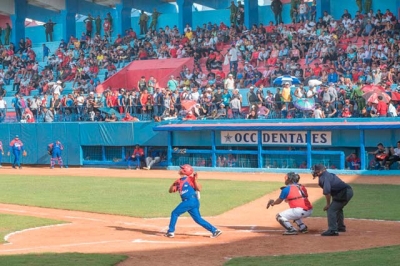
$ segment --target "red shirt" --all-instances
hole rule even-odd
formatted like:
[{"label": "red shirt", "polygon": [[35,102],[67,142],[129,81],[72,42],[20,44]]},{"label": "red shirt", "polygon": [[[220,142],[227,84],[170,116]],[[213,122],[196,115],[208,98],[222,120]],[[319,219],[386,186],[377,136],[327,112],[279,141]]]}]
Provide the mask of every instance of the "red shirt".
[{"label": "red shirt", "polygon": [[312,70],[315,76],[320,76],[320,74],[322,70],[322,68],[318,66],[319,67],[314,67]]},{"label": "red shirt", "polygon": [[377,112],[378,112],[380,116],[386,116],[388,111],[388,107],[386,103],[383,101],[379,101],[377,105]]}]

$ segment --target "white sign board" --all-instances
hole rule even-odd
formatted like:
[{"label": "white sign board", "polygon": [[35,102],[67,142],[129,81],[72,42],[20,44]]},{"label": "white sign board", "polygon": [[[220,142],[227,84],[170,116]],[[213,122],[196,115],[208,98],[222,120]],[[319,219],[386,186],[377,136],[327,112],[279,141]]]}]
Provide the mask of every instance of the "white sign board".
[{"label": "white sign board", "polygon": [[[307,144],[307,131],[262,131],[261,141],[263,145],[291,145],[289,146],[298,145],[303,145],[303,146]],[[258,131],[221,131],[221,144],[231,145],[235,144],[258,145]],[[332,144],[331,133],[330,131],[311,131],[311,141],[313,146],[328,146]]]}]

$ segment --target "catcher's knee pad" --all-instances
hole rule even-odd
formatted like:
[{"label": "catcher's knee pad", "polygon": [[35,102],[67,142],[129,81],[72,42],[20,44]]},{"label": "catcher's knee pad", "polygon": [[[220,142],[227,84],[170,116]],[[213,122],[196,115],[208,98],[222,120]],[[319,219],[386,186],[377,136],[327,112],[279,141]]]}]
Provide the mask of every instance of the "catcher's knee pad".
[{"label": "catcher's knee pad", "polygon": [[287,219],[283,217],[278,213],[276,216],[276,219],[285,229],[290,230],[292,229],[292,225],[291,224]]}]

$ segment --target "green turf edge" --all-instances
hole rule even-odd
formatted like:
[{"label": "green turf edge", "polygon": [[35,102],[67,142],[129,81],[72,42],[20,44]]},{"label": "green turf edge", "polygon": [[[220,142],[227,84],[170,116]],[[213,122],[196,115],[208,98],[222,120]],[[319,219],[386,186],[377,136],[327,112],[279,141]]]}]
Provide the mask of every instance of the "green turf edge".
[{"label": "green turf edge", "polygon": [[[2,181],[9,189],[0,195],[0,202],[10,204],[79,211],[145,218],[168,217],[173,209],[179,204],[180,198],[177,193],[173,194],[168,193],[168,188],[174,179],[118,178],[92,177],[60,177],[38,176],[10,176],[2,176]],[[279,188],[282,184],[278,182],[256,182],[221,180],[205,180],[201,180],[203,187],[201,202],[201,211],[203,216],[215,216],[255,200]],[[28,188],[30,193],[26,193]]]},{"label": "green turf edge", "polygon": [[69,222],[67,222],[44,218],[40,218],[32,216],[18,215],[4,214],[0,214],[0,243],[6,243],[5,236],[11,233],[28,229],[53,225],[65,224]]},{"label": "green turf edge", "polygon": [[[398,201],[398,195],[400,186],[396,185],[360,184],[350,184],[352,187],[355,195],[344,209],[344,213],[346,218],[367,219],[373,219],[395,221],[400,221],[400,204],[393,204]],[[326,201],[322,194],[322,188],[321,193],[322,198],[313,204],[313,213],[312,217],[326,217],[326,212],[323,211],[323,207],[326,205]]]},{"label": "green turf edge", "polygon": [[11,255],[0,256],[0,265],[21,266],[41,266],[46,265],[69,266],[73,265],[86,266],[113,266],[127,259],[129,257],[124,255],[108,254],[97,254],[67,253],[43,253],[41,254]]},{"label": "green turf edge", "polygon": [[385,246],[387,247],[382,247],[359,250],[354,251],[338,252],[315,254],[306,254],[286,255],[274,256],[252,257],[246,257],[234,258],[223,265],[227,266],[261,266],[268,265],[291,266],[318,266],[322,265],[337,266],[357,266],[361,265],[365,266],[388,265],[400,265],[398,254],[400,254],[400,246]]}]

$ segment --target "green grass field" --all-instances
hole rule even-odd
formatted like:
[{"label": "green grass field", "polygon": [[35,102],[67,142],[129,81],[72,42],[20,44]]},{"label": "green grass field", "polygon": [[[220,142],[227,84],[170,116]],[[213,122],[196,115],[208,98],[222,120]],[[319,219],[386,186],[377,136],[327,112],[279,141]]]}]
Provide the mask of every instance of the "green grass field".
[{"label": "green grass field", "polygon": [[[392,185],[377,185],[355,184],[351,184],[354,191],[354,195],[351,201],[345,208],[345,217],[368,219],[393,220],[400,221],[400,204],[393,204],[398,201],[398,195],[400,186]],[[324,196],[314,204],[314,209],[313,216],[326,217],[326,213],[322,210],[326,203]]]},{"label": "green grass field", "polygon": [[227,266],[259,266],[268,265],[291,266],[319,266],[323,265],[336,266],[357,266],[361,265],[365,266],[388,265],[394,266],[395,265],[400,265],[398,254],[400,254],[400,246],[392,246],[388,247],[376,248],[356,251],[341,252],[333,253],[311,254],[276,256],[256,257],[245,257],[232,259],[224,265]]},{"label": "green grass field", "polygon": [[[4,243],[4,237],[8,234],[12,232],[19,231],[24,229],[37,227],[51,225],[64,223],[65,222],[55,220],[39,218],[35,217],[27,216],[16,215],[0,214],[0,243]],[[0,265],[5,265],[3,264],[0,263]]]},{"label": "green grass field", "polygon": [[0,265],[21,266],[42,266],[46,265],[69,266],[73,265],[82,266],[112,266],[126,259],[127,256],[120,255],[100,254],[91,254],[69,253],[54,254],[52,253],[46,253],[44,254],[13,255],[0,256]]},{"label": "green grass field", "polygon": [[[154,217],[167,217],[180,200],[179,194],[168,194],[168,189],[173,180],[162,179],[114,178],[84,177],[16,176],[2,175],[2,186],[8,188],[0,193],[0,202],[5,203],[63,209],[122,215],[147,218]],[[201,213],[206,216],[217,215],[256,199],[280,187],[280,183],[212,180],[201,180],[203,187],[201,195]]]}]

